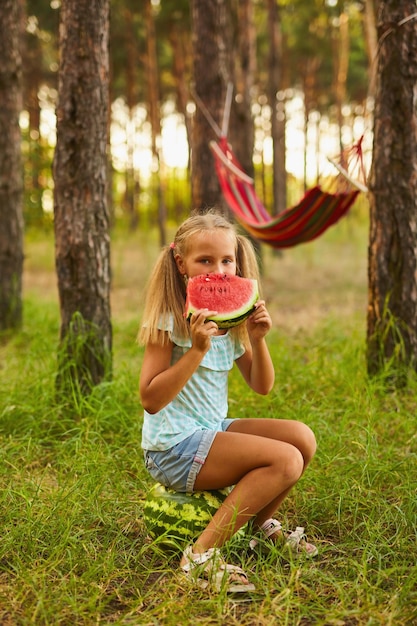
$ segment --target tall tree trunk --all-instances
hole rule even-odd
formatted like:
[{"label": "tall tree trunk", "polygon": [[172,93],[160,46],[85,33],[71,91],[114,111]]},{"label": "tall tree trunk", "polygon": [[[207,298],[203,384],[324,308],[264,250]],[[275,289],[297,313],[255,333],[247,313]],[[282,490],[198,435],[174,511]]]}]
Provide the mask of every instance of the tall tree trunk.
[{"label": "tall tree trunk", "polygon": [[187,84],[190,72],[188,67],[191,56],[189,36],[187,31],[184,30],[177,19],[171,23],[169,33],[169,38],[173,53],[173,76],[175,80],[177,99],[177,109],[183,115],[188,143],[189,154],[188,163],[188,169],[190,169],[191,163],[191,146],[192,128],[191,119],[187,111],[187,106],[190,99],[189,90]]},{"label": "tall tree trunk", "polygon": [[320,64],[320,61],[318,57],[313,56],[305,60],[305,66],[303,69],[304,105],[304,143],[303,166],[304,192],[307,190],[307,147],[310,116],[315,107],[317,95],[316,91],[317,75]]},{"label": "tall tree trunk", "polygon": [[145,7],[145,13],[147,37],[146,71],[148,88],[148,99],[149,115],[151,126],[152,152],[155,164],[155,166],[152,178],[155,196],[158,202],[157,209],[157,219],[160,237],[160,246],[166,245],[166,214],[164,180],[163,173],[161,169],[160,147],[161,133],[160,106],[160,99],[158,79],[158,64],[155,27],[151,0],[146,0]]},{"label": "tall tree trunk", "polygon": [[[228,82],[233,82],[233,66],[231,56],[231,35],[230,4],[229,0],[191,0],[191,7],[195,90],[198,98],[202,101],[216,124],[221,127]],[[215,171],[213,159],[209,146],[209,141],[216,138],[216,134],[208,122],[200,106],[197,106],[193,127],[192,146],[192,206],[201,211],[213,206],[222,207],[226,210]]]},{"label": "tall tree trunk", "polygon": [[110,253],[109,218],[107,204],[107,161],[106,157],[108,121],[108,84],[109,64],[108,47],[109,25],[109,0],[66,0],[61,7],[60,38],[60,58],[57,117],[57,141],[53,166],[55,186],[54,199],[56,250],[56,264],[61,316],[61,342],[57,386],[59,391],[72,389],[85,393],[111,374],[112,332],[110,314]]},{"label": "tall tree trunk", "polygon": [[254,177],[254,165],[253,161],[254,143],[254,124],[252,114],[252,103],[256,64],[256,33],[254,21],[254,9],[252,0],[239,0],[237,16],[238,31],[237,35],[239,52],[237,56],[235,65],[236,87],[236,115],[232,138],[234,150],[244,170],[249,176]]},{"label": "tall tree trunk", "polygon": [[377,46],[378,48],[376,25],[375,8],[375,4],[374,0],[365,0],[364,15],[364,29],[367,57],[368,57],[369,73],[369,96],[374,97],[375,80],[377,65]]},{"label": "tall tree trunk", "polygon": [[[256,32],[254,20],[254,9],[252,0],[238,0],[237,13],[236,13],[238,53],[235,58],[234,71],[236,86],[235,98],[232,104],[232,115],[230,133],[231,142],[238,159],[244,171],[254,179],[255,173],[253,156],[254,150],[254,122],[252,114],[252,103],[256,66]],[[254,247],[261,264],[262,261],[262,249],[259,241],[248,235]]]},{"label": "tall tree trunk", "polygon": [[269,47],[267,96],[271,112],[271,131],[273,159],[273,197],[274,213],[280,213],[286,209],[287,201],[286,187],[287,183],[286,170],[286,145],[285,128],[286,124],[285,109],[285,102],[277,98],[278,93],[282,88],[282,40],[279,11],[276,0],[268,0]]},{"label": "tall tree trunk", "polygon": [[42,183],[42,162],[44,158],[44,149],[42,144],[40,131],[41,117],[41,108],[38,94],[44,78],[42,72],[43,62],[41,41],[39,31],[28,33],[27,31],[23,39],[24,43],[22,54],[23,60],[24,109],[28,111],[29,121],[29,126],[27,134],[28,149],[25,159],[25,189],[24,216],[27,225],[41,225],[43,221],[43,214],[42,197],[44,189]]},{"label": "tall tree trunk", "polygon": [[23,185],[21,163],[21,136],[19,124],[19,117],[22,105],[21,56],[20,46],[22,33],[22,5],[20,0],[4,0],[0,5],[0,136],[0,330],[9,330],[19,328],[22,322],[22,283],[23,261],[23,224],[22,193]]},{"label": "tall tree trunk", "polygon": [[403,366],[417,367],[417,114],[415,99],[417,88],[417,21],[413,19],[407,20],[416,10],[415,0],[388,0],[380,2],[378,21],[379,50],[374,129],[373,164],[370,179],[370,193],[369,290],[367,329],[367,357],[368,369],[371,374],[382,370],[385,364],[390,363],[401,370]]},{"label": "tall tree trunk", "polygon": [[126,99],[128,111],[126,142],[126,151],[127,161],[125,173],[125,191],[123,204],[129,217],[129,227],[132,232],[137,228],[139,221],[138,207],[139,201],[140,184],[136,176],[134,161],[134,154],[136,142],[136,127],[134,117],[134,109],[137,102],[137,91],[136,86],[138,79],[137,72],[137,68],[139,61],[136,46],[136,42],[137,36],[134,23],[134,15],[130,8],[125,6],[122,11],[126,34],[125,38],[126,60],[125,66],[126,88]]},{"label": "tall tree trunk", "polygon": [[[334,89],[339,135],[339,144],[340,154],[343,154],[342,130],[343,128],[343,106],[346,100],[346,87],[349,62],[349,19],[347,13],[341,13],[339,17],[339,24],[338,35],[336,38],[336,42],[334,58],[335,62],[335,72]],[[342,163],[343,167],[347,167],[345,163]]]}]

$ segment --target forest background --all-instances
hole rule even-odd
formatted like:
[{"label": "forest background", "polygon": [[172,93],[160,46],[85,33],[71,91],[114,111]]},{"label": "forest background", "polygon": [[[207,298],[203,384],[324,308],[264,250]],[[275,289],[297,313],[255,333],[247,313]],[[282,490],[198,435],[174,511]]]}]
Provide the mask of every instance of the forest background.
[{"label": "forest background", "polygon": [[[181,135],[197,112],[189,91],[181,113],[179,85],[189,86],[189,73],[182,84],[176,81],[174,42],[190,48],[189,3],[112,3],[112,117],[109,122],[124,149],[119,152],[113,135],[110,203],[112,219],[112,271],[113,377],[96,386],[88,396],[74,395],[71,403],[56,394],[57,345],[60,325],[54,257],[51,165],[54,148],[54,110],[56,94],[58,2],[42,5],[28,2],[27,56],[24,61],[25,109],[21,117],[24,136],[25,218],[24,324],[17,332],[2,334],[0,346],[0,406],[2,529],[0,556],[0,615],[3,624],[169,624],[185,623],[259,625],[272,623],[309,625],[414,624],[416,620],[416,380],[410,373],[407,389],[392,386],[390,364],[376,376],[368,378],[365,365],[365,321],[367,306],[368,203],[364,195],[343,221],[315,242],[276,254],[263,249],[265,293],[275,324],[269,341],[278,381],[271,396],[262,400],[246,392],[235,372],[230,380],[231,410],[237,416],[269,415],[303,419],[316,432],[320,448],[313,467],[281,513],[288,524],[303,523],[321,551],[315,562],[287,561],[277,551],[256,561],[240,540],[230,546],[228,558],[246,566],[260,593],[248,602],[197,592],[176,574],[178,554],[166,554],[158,542],[149,541],[142,514],[143,502],[151,482],[144,469],[139,447],[141,410],[136,392],[142,352],[135,343],[147,275],[161,244],[160,210],[163,199],[167,238],[191,207],[190,170],[168,159],[149,119],[155,111],[147,87],[156,75],[161,88],[156,111],[171,113]],[[366,115],[372,108],[372,62],[367,47],[373,43],[366,30],[367,2],[280,2],[287,82],[280,96],[291,121],[294,102],[300,112],[296,125],[302,137],[299,168],[287,177],[289,204],[328,167],[317,155],[338,152],[341,135],[348,144],[370,126]],[[257,145],[254,159],[257,188],[266,205],[273,211],[272,174],[266,147],[273,141],[267,90],[269,83],[267,46],[270,3],[255,3],[258,66],[253,111],[256,119]],[[349,61],[342,107],[338,107],[335,86],[340,85],[341,15],[349,16]],[[158,72],[149,58],[153,31],[158,52]],[[330,127],[334,143],[328,148],[322,137]],[[169,116],[160,116],[161,130]]]},{"label": "forest background", "polygon": [[[271,12],[276,3],[254,2],[250,37],[254,39],[255,58],[249,70],[252,74],[251,100],[255,129],[254,162],[256,166],[256,185],[260,196],[272,214],[286,207],[274,205],[271,177],[272,143],[269,85],[276,82],[276,67],[270,57],[270,24],[279,25],[282,35],[281,49],[283,69],[276,98],[280,108],[278,115],[288,128],[286,163],[289,176],[288,202],[295,201],[306,186],[323,179],[333,171],[326,158],[338,155],[341,142],[346,146],[352,145],[366,129],[365,150],[369,159],[372,142],[372,86],[370,78],[375,67],[375,19],[367,3],[346,2],[343,11],[335,0],[312,2],[280,2],[279,15]],[[110,39],[111,87],[110,135],[111,181],[109,198],[114,224],[122,221],[134,230],[139,224],[145,229],[157,222],[159,200],[166,206],[166,219],[177,224],[191,209],[189,146],[192,120],[197,108],[193,96],[191,22],[189,1],[130,2],[112,2]],[[27,0],[28,22],[23,60],[25,97],[22,125],[24,134],[25,184],[25,221],[27,225],[46,225],[52,216],[53,188],[51,165],[55,140],[55,112],[57,92],[59,2],[40,4]],[[218,125],[222,123],[217,111],[211,111]]]}]

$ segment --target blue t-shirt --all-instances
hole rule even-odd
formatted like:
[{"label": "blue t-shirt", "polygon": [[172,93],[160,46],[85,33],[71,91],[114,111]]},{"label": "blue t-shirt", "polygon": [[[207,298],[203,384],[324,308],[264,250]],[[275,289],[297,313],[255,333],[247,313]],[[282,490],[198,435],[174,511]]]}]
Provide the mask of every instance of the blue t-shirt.
[{"label": "blue t-shirt", "polygon": [[[144,422],[142,432],[142,448],[146,450],[167,450],[194,433],[196,430],[205,429],[219,431],[220,423],[227,417],[228,409],[228,375],[233,366],[234,361],[244,354],[245,348],[230,332],[226,334],[212,337],[210,350],[205,354],[199,367],[176,397],[160,411],[154,414],[144,413]],[[166,328],[171,334],[171,339],[174,345],[172,354],[171,365],[175,364],[191,347],[191,338],[177,337],[171,328]]]}]

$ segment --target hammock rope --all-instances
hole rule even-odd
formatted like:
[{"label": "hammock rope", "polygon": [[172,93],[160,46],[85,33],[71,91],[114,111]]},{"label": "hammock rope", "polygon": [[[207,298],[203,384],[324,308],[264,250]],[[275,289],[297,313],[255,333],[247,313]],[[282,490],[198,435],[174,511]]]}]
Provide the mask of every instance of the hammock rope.
[{"label": "hammock rope", "polygon": [[[308,190],[298,203],[275,216],[271,216],[263,205],[256,193],[253,179],[244,172],[225,136],[221,135],[218,141],[211,141],[209,145],[214,157],[216,172],[224,198],[240,225],[251,235],[260,241],[277,248],[290,247],[311,241],[318,237],[347,213],[361,191],[366,191],[366,186],[353,180],[346,169],[337,163],[333,163],[349,184],[350,190],[337,193],[326,192],[318,185]],[[361,139],[355,149],[359,158],[361,156],[360,147]]]}]

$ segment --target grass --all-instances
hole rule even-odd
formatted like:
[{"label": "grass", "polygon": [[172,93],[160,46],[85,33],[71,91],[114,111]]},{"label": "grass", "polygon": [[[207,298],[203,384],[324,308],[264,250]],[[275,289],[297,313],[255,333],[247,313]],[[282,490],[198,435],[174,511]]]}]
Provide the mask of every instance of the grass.
[{"label": "grass", "polygon": [[[416,380],[411,376],[409,388],[395,391],[386,386],[383,376],[370,380],[365,374],[366,248],[364,228],[352,237],[348,223],[316,243],[266,259],[265,290],[275,323],[269,342],[278,380],[270,396],[260,398],[248,390],[234,370],[230,382],[230,414],[237,417],[258,416],[297,418],[311,425],[318,439],[318,451],[311,467],[288,499],[280,516],[290,524],[303,524],[321,552],[313,561],[287,561],[276,551],[254,559],[240,537],[230,544],[228,557],[248,569],[260,593],[249,601],[207,594],[189,587],[177,572],[178,555],[164,554],[157,542],[148,541],[142,517],[142,500],[152,482],[144,470],[140,448],[141,410],[136,389],[142,355],[135,343],[142,291],[146,276],[140,261],[149,255],[136,237],[115,240],[113,258],[114,381],[97,387],[91,397],[81,400],[71,414],[53,397],[59,317],[49,243],[36,237],[27,242],[24,328],[13,337],[0,339],[0,484],[2,540],[0,544],[0,624],[5,625],[160,625],[195,624],[335,626],[384,625],[402,626],[417,624],[416,516],[417,512]],[[152,259],[144,262],[147,271]]]}]

